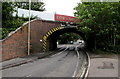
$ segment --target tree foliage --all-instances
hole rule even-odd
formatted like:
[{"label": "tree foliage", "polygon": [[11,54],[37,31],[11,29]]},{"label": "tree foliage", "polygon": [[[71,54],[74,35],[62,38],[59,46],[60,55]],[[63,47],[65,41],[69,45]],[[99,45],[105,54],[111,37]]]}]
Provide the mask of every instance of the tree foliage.
[{"label": "tree foliage", "polygon": [[[2,38],[1,36],[0,39],[4,39],[11,31],[13,31],[19,27],[22,26],[23,23],[29,20],[29,17],[23,18],[25,17],[18,17],[18,15],[14,16],[13,15],[14,12],[17,12],[17,8],[29,9],[29,3],[27,2],[2,2],[2,29],[1,28],[0,30],[2,30]],[[31,5],[31,9],[33,10],[44,11],[45,10],[44,7],[44,3],[42,2],[34,2],[36,3],[32,2]],[[33,17],[35,16],[31,16],[30,15],[31,19],[35,19],[36,17],[37,16]]]},{"label": "tree foliage", "polygon": [[[40,11],[44,11],[45,10],[44,6],[46,5],[42,2],[31,2],[31,10]],[[29,9],[29,2],[15,2],[14,5],[15,6],[18,8],[27,9]]]},{"label": "tree foliage", "polygon": [[74,42],[78,40],[79,39],[83,39],[80,37],[81,36],[75,33],[69,32],[71,33],[65,33],[59,36],[61,37],[58,38],[58,42],[61,44],[70,44],[70,41],[74,41]]},{"label": "tree foliage", "polygon": [[[76,16],[83,21],[80,24],[79,30],[84,32],[86,35],[87,40],[88,38],[89,44],[90,46],[91,44],[94,48],[94,49],[111,50],[115,48],[120,45],[120,4],[119,2],[117,3],[97,2],[84,2],[81,4],[82,3],[78,4],[78,6],[74,9],[76,10],[75,15]],[[119,50],[118,48],[117,50]]]}]

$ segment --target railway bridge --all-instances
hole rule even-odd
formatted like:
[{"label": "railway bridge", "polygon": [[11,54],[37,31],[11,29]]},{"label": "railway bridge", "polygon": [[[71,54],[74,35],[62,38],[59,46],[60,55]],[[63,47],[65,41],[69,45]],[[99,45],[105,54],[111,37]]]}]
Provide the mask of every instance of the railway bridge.
[{"label": "railway bridge", "polygon": [[59,36],[65,33],[70,32],[76,33],[78,34],[83,38],[85,38],[83,33],[78,31],[77,28],[77,26],[71,25],[61,22],[48,21],[42,20],[35,20],[33,21],[32,21],[30,25],[31,25],[31,37],[30,35],[31,39],[31,51],[33,52],[37,52],[46,51],[53,50],[57,48],[57,41]]},{"label": "railway bridge", "polygon": [[[43,20],[35,19],[30,22],[30,54],[35,53],[43,52],[56,49],[57,47],[57,43],[58,37],[62,34],[67,32],[71,32],[79,34],[83,39],[85,39],[85,35],[81,32],[80,33],[77,29],[77,26],[73,26],[73,25],[66,24],[66,22],[58,21]],[[2,54],[2,59],[3,61],[6,60],[18,57],[26,56],[27,54],[28,49],[29,51],[28,46],[28,29],[29,23],[25,23],[24,25],[23,23],[23,26],[10,33],[7,38],[6,38],[1,41],[2,43],[2,51],[0,51],[1,56]],[[70,21],[72,22],[73,21],[69,19],[69,21]]]}]

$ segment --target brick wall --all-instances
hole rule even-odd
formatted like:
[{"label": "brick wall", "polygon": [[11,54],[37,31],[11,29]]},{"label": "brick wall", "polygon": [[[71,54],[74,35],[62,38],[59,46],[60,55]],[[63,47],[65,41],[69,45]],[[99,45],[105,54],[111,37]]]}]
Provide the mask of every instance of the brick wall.
[{"label": "brick wall", "polygon": [[27,28],[28,25],[29,24],[26,25],[22,28],[21,28],[18,30],[13,34],[8,37],[2,41],[2,61],[14,58],[24,56],[27,54],[27,38],[28,26]]},{"label": "brick wall", "polygon": [[44,50],[42,48],[43,44],[42,46],[43,43],[39,41],[42,40],[43,36],[51,29],[59,26],[62,24],[60,22],[48,21],[41,20],[37,20],[32,22],[31,23],[31,48],[32,46],[31,52],[34,53],[42,52]]},{"label": "brick wall", "polygon": [[[28,38],[28,24],[25,25],[21,28],[20,28],[14,33],[8,37],[6,39],[2,40],[2,51],[0,51],[0,56],[2,53],[2,59],[3,61],[6,60],[18,57],[26,56],[27,54],[27,50],[28,42],[27,44]],[[31,21],[31,49],[30,53],[36,53],[40,52],[38,53],[42,52],[42,42],[40,42],[40,41],[47,32],[52,28],[60,26],[61,23],[59,22],[48,21],[38,20],[35,20]]]}]

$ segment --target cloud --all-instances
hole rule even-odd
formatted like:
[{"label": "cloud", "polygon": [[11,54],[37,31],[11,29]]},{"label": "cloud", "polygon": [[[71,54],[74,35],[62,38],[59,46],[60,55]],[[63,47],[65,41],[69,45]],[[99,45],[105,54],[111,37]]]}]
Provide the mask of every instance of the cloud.
[{"label": "cloud", "polygon": [[78,5],[76,4],[80,2],[80,0],[43,0],[44,4],[45,2],[45,7],[47,12],[56,12],[58,14],[68,15],[73,16],[74,15],[73,12],[74,12],[73,8]]}]

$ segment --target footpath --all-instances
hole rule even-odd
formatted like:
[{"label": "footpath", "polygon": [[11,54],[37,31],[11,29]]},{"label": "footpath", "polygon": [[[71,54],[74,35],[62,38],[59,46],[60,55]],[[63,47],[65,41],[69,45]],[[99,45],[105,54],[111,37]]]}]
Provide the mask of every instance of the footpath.
[{"label": "footpath", "polygon": [[114,54],[110,55],[101,55],[103,54],[100,55],[90,54],[90,58],[91,64],[89,72],[88,77],[87,79],[120,79],[118,76],[119,75],[118,71],[119,72],[118,68],[118,64],[119,60],[118,59],[118,55],[112,55]]},{"label": "footpath", "polygon": [[43,58],[48,57],[48,56],[56,53],[56,51],[52,51],[50,52],[38,53],[32,54],[28,56],[17,58],[16,58],[2,62],[0,64],[2,64],[2,68],[1,66],[0,70],[5,69],[12,67],[18,66],[22,64],[26,64],[25,63],[36,61],[35,60]]}]

